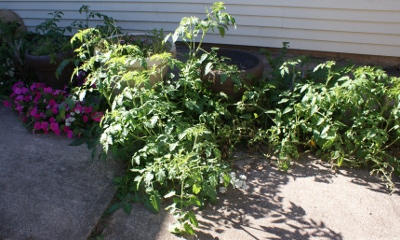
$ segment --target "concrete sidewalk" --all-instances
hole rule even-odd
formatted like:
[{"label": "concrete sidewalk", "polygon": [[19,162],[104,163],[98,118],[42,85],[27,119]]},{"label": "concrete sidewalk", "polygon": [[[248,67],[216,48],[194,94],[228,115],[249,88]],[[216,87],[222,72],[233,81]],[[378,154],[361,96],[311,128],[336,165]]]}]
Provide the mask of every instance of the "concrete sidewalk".
[{"label": "concrete sidewalk", "polygon": [[[198,211],[200,226],[197,236],[188,239],[217,239],[226,240],[283,239],[288,240],[297,239],[301,240],[312,239],[387,240],[398,240],[400,235],[400,196],[398,190],[392,195],[388,194],[384,186],[366,171],[356,170],[341,170],[337,173],[332,172],[328,165],[310,156],[305,156],[287,173],[283,173],[267,161],[248,158],[243,161],[237,163],[239,171],[247,175],[250,189],[246,191],[230,189],[227,193],[219,196],[219,204],[215,206],[210,206],[202,211]],[[171,240],[183,239],[170,234],[166,229],[175,220],[165,212],[159,215],[151,214],[139,205],[135,205],[131,215],[126,215],[121,209],[113,214],[102,236],[106,239],[133,239],[137,240],[144,239]]]},{"label": "concrete sidewalk", "polygon": [[[244,153],[244,160],[237,162],[237,171],[247,175],[250,189],[246,191],[230,189],[227,193],[219,195],[219,204],[198,212],[200,227],[198,235],[189,239],[309,239],[376,239],[393,240],[400,238],[400,197],[399,190],[390,196],[382,184],[365,171],[357,170],[340,170],[336,173],[332,172],[328,166],[312,156],[305,156],[287,173],[282,173],[267,160],[254,159],[250,157],[250,153]],[[97,160],[91,161],[89,152],[85,146],[75,147],[68,146],[71,140],[53,135],[32,134],[17,120],[17,116],[10,109],[0,106],[0,240],[87,239],[90,233],[99,221],[103,213],[112,199],[115,191],[110,179],[121,169],[114,161],[102,162]],[[102,223],[106,228],[98,239],[132,240],[161,240],[184,239],[167,232],[167,226],[175,221],[168,213],[152,214],[140,204],[134,204],[132,213],[128,216],[120,209]]]},{"label": "concrete sidewalk", "polygon": [[115,194],[115,189],[111,182],[112,177],[119,168],[114,161],[104,162],[90,159],[90,153],[85,146],[73,147],[67,145],[72,141],[65,137],[52,134],[33,134],[25,128],[11,109],[0,106],[0,239],[82,239],[86,239]]}]

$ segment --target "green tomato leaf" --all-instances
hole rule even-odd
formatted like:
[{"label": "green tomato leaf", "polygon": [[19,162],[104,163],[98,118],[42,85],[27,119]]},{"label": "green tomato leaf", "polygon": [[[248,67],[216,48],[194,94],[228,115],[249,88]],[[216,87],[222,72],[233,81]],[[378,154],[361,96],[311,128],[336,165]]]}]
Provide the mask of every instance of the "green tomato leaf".
[{"label": "green tomato leaf", "polygon": [[283,112],[282,114],[285,114],[290,112],[294,109],[291,107],[286,107]]},{"label": "green tomato leaf", "polygon": [[198,194],[201,190],[201,185],[199,183],[195,183],[194,185],[193,183],[192,190],[194,194]]},{"label": "green tomato leaf", "polygon": [[153,180],[154,176],[152,173],[147,173],[144,180],[146,184],[146,185],[150,185],[152,180]]},{"label": "green tomato leaf", "polygon": [[159,212],[161,208],[161,202],[159,196],[156,194],[154,194],[150,196],[150,200],[152,208],[154,211]]},{"label": "green tomato leaf", "polygon": [[170,192],[165,195],[164,194],[164,198],[169,198],[175,196],[176,192],[174,191],[172,191]]},{"label": "green tomato leaf", "polygon": [[198,223],[197,219],[193,211],[189,211],[188,214],[189,220],[192,225],[196,227],[200,226],[198,224]]}]

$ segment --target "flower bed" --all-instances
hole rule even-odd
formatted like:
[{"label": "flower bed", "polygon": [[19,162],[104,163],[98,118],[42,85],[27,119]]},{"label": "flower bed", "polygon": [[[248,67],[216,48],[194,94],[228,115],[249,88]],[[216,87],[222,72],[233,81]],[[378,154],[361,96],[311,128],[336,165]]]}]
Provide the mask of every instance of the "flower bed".
[{"label": "flower bed", "polygon": [[57,135],[64,133],[70,138],[74,137],[78,137],[87,129],[94,124],[99,123],[104,113],[96,110],[93,102],[85,101],[75,101],[66,90],[54,89],[42,83],[34,83],[28,86],[21,81],[16,83],[12,87],[12,93],[10,96],[10,101],[4,101],[4,105],[11,107],[17,111],[21,120],[31,128],[34,133],[42,132],[43,133],[53,133]]}]

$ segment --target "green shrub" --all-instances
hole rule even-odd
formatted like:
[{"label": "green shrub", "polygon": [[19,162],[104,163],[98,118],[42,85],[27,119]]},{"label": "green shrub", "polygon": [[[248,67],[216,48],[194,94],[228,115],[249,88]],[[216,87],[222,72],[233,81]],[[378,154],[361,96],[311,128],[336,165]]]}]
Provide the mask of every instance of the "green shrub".
[{"label": "green shrub", "polygon": [[307,62],[302,58],[285,61],[279,67],[275,67],[275,72],[268,83],[258,91],[248,92],[247,96],[253,96],[262,95],[262,91],[267,92],[270,97],[245,100],[241,103],[248,111],[250,106],[268,106],[265,110],[256,112],[257,115],[269,116],[257,122],[269,122],[270,126],[263,127],[251,141],[256,142],[263,141],[273,146],[279,158],[280,166],[284,169],[288,168],[292,159],[296,159],[303,151],[314,151],[338,167],[344,165],[356,167],[367,167],[384,179],[389,189],[393,189],[392,174],[400,175],[399,156],[390,155],[390,148],[399,144],[400,134],[400,78],[390,77],[382,69],[372,67],[338,66],[332,61],[320,64],[311,70],[305,67]]},{"label": "green shrub", "polygon": [[[102,132],[100,140],[105,152],[111,151],[120,158],[127,159],[130,172],[126,177],[117,181],[121,187],[120,192],[134,191],[136,197],[141,196],[143,201],[156,213],[160,210],[162,200],[171,198],[173,203],[167,207],[178,220],[178,225],[171,229],[177,233],[194,233],[194,228],[198,225],[192,207],[203,207],[206,201],[216,202],[218,186],[227,186],[230,180],[229,173],[230,167],[222,158],[226,153],[220,151],[220,145],[230,140],[229,131],[225,125],[231,114],[228,110],[227,96],[212,94],[201,79],[201,68],[209,53],[200,48],[202,40],[207,32],[217,30],[223,35],[228,26],[234,23],[234,19],[224,11],[223,3],[215,3],[207,14],[207,20],[201,20],[195,17],[185,18],[172,36],[175,42],[178,38],[188,44],[189,50],[188,60],[184,62],[174,59],[171,53],[165,52],[154,55],[150,58],[162,59],[172,68],[177,67],[180,71],[176,79],[172,76],[165,81],[150,82],[150,76],[155,69],[150,66],[146,66],[144,50],[135,45],[110,44],[106,51],[102,51],[86,60],[81,68],[89,73],[85,86],[96,85],[96,90],[107,99],[110,108],[102,120]],[[97,29],[78,32],[74,39],[91,42],[97,34]],[[143,68],[132,71],[127,71],[127,63],[140,62]],[[90,56],[89,50],[80,47],[77,54],[85,57]],[[77,90],[77,95],[84,97],[88,88],[83,87]],[[200,43],[196,45],[196,36]]]},{"label": "green shrub", "polygon": [[[193,233],[198,224],[193,209],[204,207],[207,201],[215,202],[217,198],[217,189],[231,184],[237,186],[237,180],[230,173],[230,165],[226,159],[237,143],[243,142],[253,146],[266,143],[274,150],[281,168],[286,170],[292,161],[305,151],[314,151],[338,166],[344,165],[372,167],[373,171],[384,177],[389,187],[394,187],[390,177],[393,172],[399,173],[399,158],[390,155],[388,149],[399,142],[400,87],[399,78],[389,77],[382,70],[369,67],[340,67],[331,61],[320,64],[312,70],[307,67],[311,64],[304,58],[283,61],[287,45],[282,50],[282,55],[277,58],[269,58],[273,70],[266,80],[262,79],[250,86],[238,79],[237,85],[247,89],[240,101],[236,102],[223,93],[216,94],[211,92],[206,81],[202,80],[202,74],[206,74],[222,61],[212,52],[202,49],[202,42],[206,33],[217,31],[223,36],[229,25],[235,25],[235,19],[225,12],[223,3],[215,3],[206,13],[207,17],[204,21],[196,17],[185,17],[171,37],[175,41],[179,40],[189,47],[189,55],[186,61],[179,61],[166,51],[151,57],[165,60],[171,69],[178,68],[179,74],[162,81],[152,82],[150,77],[154,70],[151,66],[147,66],[143,49],[134,45],[110,44],[105,51],[93,55],[93,47],[101,37],[99,29],[89,29],[78,32],[72,39],[83,43],[76,51],[84,63],[80,69],[88,73],[85,85],[75,90],[80,101],[91,91],[99,94],[107,100],[109,108],[101,122],[102,131],[99,139],[105,152],[111,152],[121,159],[126,159],[129,171],[125,176],[114,180],[119,187],[120,206],[129,212],[129,206],[125,201],[140,200],[157,213],[160,209],[162,201],[170,199],[171,204],[167,207],[179,222],[172,230],[177,233]],[[127,70],[127,63],[140,62],[144,69],[132,71]],[[229,65],[221,64],[218,69],[228,74],[236,74]]]},{"label": "green shrub", "polygon": [[25,38],[25,34],[19,30],[19,25],[16,21],[12,22],[6,22],[2,19],[0,19],[0,83],[0,98],[8,96],[11,92],[11,86],[16,82],[22,78],[24,78],[24,70],[25,72],[23,57],[26,43]]}]

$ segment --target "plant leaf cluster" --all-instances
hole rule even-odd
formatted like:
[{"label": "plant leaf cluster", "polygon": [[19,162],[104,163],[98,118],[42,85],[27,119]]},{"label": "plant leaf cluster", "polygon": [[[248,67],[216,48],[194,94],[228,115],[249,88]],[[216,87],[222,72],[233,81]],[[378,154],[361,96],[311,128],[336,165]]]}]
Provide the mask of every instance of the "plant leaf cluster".
[{"label": "plant leaf cluster", "polygon": [[[311,62],[303,57],[285,60],[282,56],[274,59],[270,57],[270,64],[273,69],[266,84],[257,91],[248,91],[245,95],[250,97],[241,102],[244,112],[254,110],[260,123],[268,122],[268,126],[258,129],[251,142],[264,142],[273,148],[278,157],[278,163],[282,169],[288,169],[291,161],[298,158],[304,151],[313,151],[332,163],[336,167],[345,166],[369,168],[386,182],[389,189],[393,190],[392,174],[399,175],[400,169],[398,152],[392,150],[399,146],[400,136],[400,94],[400,78],[388,76],[381,68],[365,66],[338,66],[333,60],[318,64],[312,69]],[[268,92],[268,96],[254,98],[254,96],[261,96],[260,91]],[[287,48],[285,44],[282,52],[283,56]]]},{"label": "plant leaf cluster", "polygon": [[[345,165],[360,167],[370,167],[392,187],[392,173],[399,174],[399,157],[389,153],[390,149],[399,144],[400,128],[400,79],[388,76],[383,70],[371,67],[339,66],[332,61],[314,65],[305,58],[285,59],[286,43],[278,57],[267,55],[272,70],[269,75],[250,86],[238,78],[237,85],[246,89],[241,99],[236,101],[223,93],[214,93],[209,90],[209,82],[203,80],[204,75],[212,71],[222,61],[213,51],[209,52],[202,48],[203,39],[208,32],[217,32],[223,37],[228,26],[235,25],[235,19],[225,11],[223,3],[218,2],[206,11],[206,18],[184,17],[175,32],[167,36],[184,43],[188,48],[187,60],[177,60],[168,52],[156,54],[151,57],[162,59],[169,68],[179,70],[162,81],[152,82],[150,77],[155,74],[156,68],[145,63],[147,56],[139,46],[127,44],[109,44],[104,51],[94,55],[94,47],[102,37],[100,30],[93,28],[79,31],[71,40],[80,42],[80,47],[75,50],[83,63],[79,69],[88,73],[85,85],[74,90],[78,99],[83,100],[87,94],[97,93],[107,101],[108,108],[101,123],[102,132],[99,138],[105,152],[111,152],[120,159],[125,159],[129,170],[125,176],[114,180],[119,187],[120,206],[129,212],[129,201],[141,201],[155,212],[159,211],[163,200],[170,203],[167,208],[177,219],[177,225],[172,228],[173,232],[194,234],[198,223],[193,210],[204,207],[208,201],[216,202],[217,190],[220,185],[226,187],[230,182],[230,166],[226,160],[236,143],[244,142],[254,147],[260,144],[267,144],[278,157],[278,164],[283,169],[289,168],[291,162],[306,151],[314,151],[338,167]],[[233,75],[238,73],[227,64],[221,64],[219,70]],[[139,63],[143,68],[133,71],[126,68],[133,63]]]},{"label": "plant leaf cluster", "polygon": [[[167,207],[179,222],[172,231],[179,233],[193,233],[198,224],[193,212],[194,207],[203,208],[207,201],[216,202],[217,188],[221,184],[225,186],[229,183],[228,171],[231,167],[222,159],[228,155],[228,150],[221,150],[220,146],[235,141],[229,134],[230,106],[228,97],[224,94],[214,94],[206,87],[207,83],[201,79],[201,69],[207,58],[207,52],[199,48],[200,44],[194,48],[192,42],[187,45],[191,48],[187,60],[181,61],[174,58],[171,53],[164,52],[150,56],[167,63],[164,67],[176,68],[180,71],[175,77],[172,73],[165,81],[152,82],[151,77],[156,69],[152,66],[147,66],[146,61],[147,56],[139,46],[127,44],[109,44],[104,50],[94,55],[89,46],[98,35],[98,29],[87,29],[76,34],[71,40],[85,43],[75,51],[83,58],[84,62],[80,69],[89,73],[84,86],[76,89],[76,93],[80,98],[84,98],[90,86],[96,85],[95,90],[108,101],[109,107],[101,123],[103,131],[99,139],[105,152],[111,152],[121,159],[126,159],[130,172],[123,178],[118,180],[122,192],[134,191],[136,197],[141,196],[142,201],[157,213],[161,207],[161,202],[171,199],[171,204]],[[215,3],[211,9],[206,20],[188,23],[184,18],[173,36],[185,41],[190,36],[189,41],[195,41],[194,36],[201,32],[200,43],[208,31],[219,29],[223,33],[229,24],[234,24],[234,18],[222,11],[225,9],[222,3]],[[134,71],[126,69],[128,64],[139,62],[142,68]],[[119,197],[125,200],[127,195]]]}]

